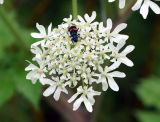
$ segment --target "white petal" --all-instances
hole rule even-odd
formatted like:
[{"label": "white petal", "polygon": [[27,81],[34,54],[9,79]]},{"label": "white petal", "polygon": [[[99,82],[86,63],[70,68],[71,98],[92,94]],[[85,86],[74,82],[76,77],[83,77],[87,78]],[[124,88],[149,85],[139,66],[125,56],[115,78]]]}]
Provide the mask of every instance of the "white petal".
[{"label": "white petal", "polygon": [[127,26],[127,24],[126,23],[122,23],[120,24],[114,29],[113,33],[117,34],[121,31],[125,29]]},{"label": "white petal", "polygon": [[107,74],[108,70],[108,66],[105,67],[103,72],[106,72]]},{"label": "white petal", "polygon": [[119,0],[119,8],[121,9],[125,7],[125,0]]},{"label": "white petal", "polygon": [[122,53],[126,55],[133,51],[135,48],[135,46],[131,45],[127,46],[121,53]]},{"label": "white petal", "polygon": [[101,92],[96,91],[92,90],[92,96],[96,96],[101,94]]},{"label": "white petal", "polygon": [[90,113],[91,111],[92,113],[93,109],[91,104],[86,97],[84,97],[84,102],[85,106]]},{"label": "white petal", "polygon": [[149,5],[146,3],[145,3],[141,6],[140,13],[143,17],[145,19],[146,19],[149,11]]},{"label": "white petal", "polygon": [[99,72],[101,72],[102,74],[103,70],[103,69],[100,65],[98,68]]},{"label": "white petal", "polygon": [[53,85],[55,82],[51,80],[46,78],[42,78],[41,80],[40,78],[40,82],[44,85],[48,84],[49,85]]},{"label": "white petal", "polygon": [[77,92],[82,93],[83,93],[83,89],[82,86],[80,86],[77,88]]},{"label": "white petal", "polygon": [[36,26],[37,28],[44,37],[46,34],[46,32],[44,26],[40,25],[37,23],[36,22]]},{"label": "white petal", "polygon": [[112,28],[112,21],[109,17],[109,19],[107,19],[107,29],[111,30]]},{"label": "white petal", "polygon": [[137,0],[137,1],[132,8],[133,11],[135,11],[139,9],[141,7],[143,0]]},{"label": "white petal", "polygon": [[35,46],[37,46],[41,44],[43,46],[45,44],[45,40],[40,41],[36,42],[31,45],[31,48]]},{"label": "white petal", "polygon": [[116,0],[110,0],[107,2],[114,2]]},{"label": "white petal", "polygon": [[68,92],[66,88],[63,88],[63,92],[67,94],[68,94]]},{"label": "white petal", "polygon": [[149,2],[150,7],[156,14],[160,14],[160,8],[157,4],[152,1]]},{"label": "white petal", "polygon": [[58,101],[61,93],[61,88],[58,87],[55,92],[54,94],[54,98],[57,102]]},{"label": "white petal", "polygon": [[34,69],[38,69],[38,67],[32,64],[29,64],[25,69],[25,71],[34,70]]},{"label": "white petal", "polygon": [[42,54],[42,50],[38,47],[34,46],[31,47],[31,52],[35,54]]},{"label": "white petal", "polygon": [[56,86],[51,86],[47,88],[43,93],[43,95],[47,97],[48,96],[49,96],[54,93]]},{"label": "white petal", "polygon": [[87,22],[90,22],[90,18],[88,14],[85,14],[84,17]]},{"label": "white petal", "polygon": [[96,13],[97,12],[93,11],[91,17],[91,23],[96,17]]},{"label": "white petal", "polygon": [[108,67],[108,72],[113,70],[119,68],[119,67],[121,63],[122,62],[117,61],[116,62],[112,64],[112,65]]},{"label": "white petal", "polygon": [[34,85],[39,78],[40,78],[39,73],[38,75],[36,71],[32,71],[28,73],[26,77],[26,79],[31,80],[32,80],[32,82]]},{"label": "white petal", "polygon": [[85,22],[83,18],[82,17],[78,15],[79,16],[77,16],[80,22],[84,23]]},{"label": "white petal", "polygon": [[52,30],[52,23],[51,23],[48,28],[48,34],[51,34]]},{"label": "white petal", "polygon": [[134,66],[133,62],[129,59],[126,57],[124,58],[119,58],[119,62],[120,61],[124,64],[130,67]]},{"label": "white petal", "polygon": [[80,93],[77,93],[73,95],[68,101],[70,103],[76,99],[79,94]]},{"label": "white petal", "polygon": [[121,43],[121,41],[125,41],[130,37],[128,35],[118,34],[113,34],[114,37],[109,39],[111,40],[109,41],[114,42],[118,43],[116,44]]},{"label": "white petal", "polygon": [[80,98],[75,101],[73,105],[73,109],[74,111],[78,109],[80,106],[83,100],[83,99],[82,95]]},{"label": "white petal", "polygon": [[118,43],[116,49],[118,52],[126,43],[126,41],[122,41],[124,40],[122,38],[121,43]]},{"label": "white petal", "polygon": [[93,104],[94,106],[95,100],[93,97],[94,96],[88,95],[87,94],[88,99],[92,106]]},{"label": "white petal", "polygon": [[126,76],[125,73],[117,71],[113,71],[113,72],[107,74],[112,77],[124,78]]},{"label": "white petal", "polygon": [[38,33],[31,33],[31,36],[34,38],[44,38],[44,36],[42,34]]},{"label": "white petal", "polygon": [[26,79],[31,80],[34,76],[36,72],[35,71],[31,71],[27,73],[29,74],[26,75]]},{"label": "white petal", "polygon": [[115,81],[112,77],[108,77],[108,83],[110,88],[114,91],[119,91],[119,87]]},{"label": "white petal", "polygon": [[101,79],[102,85],[102,89],[103,91],[107,91],[108,87],[108,85],[107,81],[105,77],[102,77]]}]

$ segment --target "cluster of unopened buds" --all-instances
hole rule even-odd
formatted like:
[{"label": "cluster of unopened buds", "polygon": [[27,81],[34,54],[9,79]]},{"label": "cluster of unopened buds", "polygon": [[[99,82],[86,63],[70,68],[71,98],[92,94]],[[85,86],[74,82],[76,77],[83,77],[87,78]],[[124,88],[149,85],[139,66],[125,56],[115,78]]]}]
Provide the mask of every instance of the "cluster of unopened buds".
[{"label": "cluster of unopened buds", "polygon": [[[69,18],[65,18],[63,22],[56,28],[52,29],[52,24],[50,24],[47,31],[45,29],[42,25],[36,24],[36,26],[40,33],[31,33],[32,37],[41,39],[41,40],[31,45],[31,51],[34,55],[33,59],[32,59],[35,63],[34,64],[28,61],[30,63],[25,70],[28,71],[26,78],[30,80],[35,84],[37,80],[43,85],[49,86],[43,93],[44,96],[49,96],[53,94],[53,98],[58,101],[62,92],[66,94],[72,89],[76,89],[76,93],[68,100],[69,103],[74,102],[73,106],[73,110],[77,110],[83,102],[88,111],[92,112],[95,101],[94,96],[100,95],[102,91],[105,91],[109,88],[116,92],[120,89],[114,79],[115,78],[123,78],[126,76],[125,73],[116,70],[121,64],[125,64],[126,66],[133,67],[133,62],[126,56],[135,49],[133,45],[125,46],[129,35],[120,34],[121,31],[127,27],[128,24],[122,23],[113,28],[112,19],[107,19],[106,23],[94,21],[96,17],[96,12],[92,12],[92,15],[85,14],[84,18],[78,15],[76,20],[73,20],[71,14]],[[98,87],[101,86],[101,89]]]},{"label": "cluster of unopened buds", "polygon": [[[159,14],[160,14],[160,7],[154,2],[159,1],[160,1],[160,0],[137,0],[137,3],[136,1],[132,8],[133,11],[136,11],[140,9],[140,14],[144,17],[142,18],[146,19],[149,12],[149,8],[151,8],[152,9],[154,13]],[[121,8],[121,9],[125,7],[126,0],[119,0],[119,8]],[[115,0],[108,0],[108,2],[113,2],[117,0]]]}]

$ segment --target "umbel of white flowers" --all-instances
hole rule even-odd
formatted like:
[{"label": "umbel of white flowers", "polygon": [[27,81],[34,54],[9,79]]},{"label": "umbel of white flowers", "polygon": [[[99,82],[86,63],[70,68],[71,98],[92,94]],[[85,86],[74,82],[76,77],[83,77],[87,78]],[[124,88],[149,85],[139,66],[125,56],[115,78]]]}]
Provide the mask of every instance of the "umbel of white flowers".
[{"label": "umbel of white flowers", "polygon": [[0,4],[3,4],[4,2],[4,0],[0,0]]},{"label": "umbel of white flowers", "polygon": [[[47,31],[45,30],[44,26],[40,25],[37,22],[36,26],[39,31],[38,33],[31,33],[31,37],[39,39],[39,41],[32,44],[31,47],[31,51],[34,55],[33,60],[34,64],[28,61],[30,63],[25,70],[28,71],[26,78],[32,81],[32,83],[36,83],[37,80],[43,85],[49,86],[44,92],[43,95],[45,96],[49,96],[53,94],[53,97],[56,101],[59,100],[61,92],[68,94],[69,89],[77,89],[77,91],[68,101],[69,103],[74,102],[73,106],[73,110],[77,110],[83,102],[88,111],[92,112],[92,107],[95,102],[94,96],[100,95],[102,91],[105,91],[109,88],[116,92],[120,89],[114,79],[115,78],[123,78],[126,76],[125,73],[116,70],[122,63],[132,68],[133,62],[126,56],[136,48],[132,44],[125,47],[128,36],[119,33],[128,26],[124,23],[119,24],[113,30],[112,20],[107,18],[106,25],[108,26],[104,26],[103,22],[94,22],[96,16],[96,12],[92,12],[92,15],[85,14],[84,18],[78,15],[77,20],[73,20],[71,14],[69,18],[63,18],[64,22],[56,28],[52,29],[52,24],[50,24]],[[77,33],[78,38],[77,42],[73,42],[70,34],[68,30],[71,27],[79,29]],[[97,91],[97,86],[102,85],[102,90]]]},{"label": "umbel of white flowers", "polygon": [[[152,9],[154,13],[159,14],[160,14],[160,7],[154,2],[152,1],[160,1],[160,0],[137,0],[137,2],[133,5],[132,10],[135,11],[140,9],[140,14],[144,17],[142,18],[146,19],[149,12],[149,8],[151,8]],[[121,9],[125,7],[125,1],[127,0],[119,0],[119,8],[121,8]],[[110,2],[114,2],[116,0],[107,0]]]}]

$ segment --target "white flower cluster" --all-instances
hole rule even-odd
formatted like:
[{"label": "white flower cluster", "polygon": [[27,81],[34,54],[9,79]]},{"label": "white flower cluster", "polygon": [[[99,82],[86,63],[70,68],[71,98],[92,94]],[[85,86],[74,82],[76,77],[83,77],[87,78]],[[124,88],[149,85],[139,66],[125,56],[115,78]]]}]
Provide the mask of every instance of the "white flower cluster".
[{"label": "white flower cluster", "polygon": [[[146,19],[149,12],[149,8],[151,8],[152,9],[154,13],[159,14],[160,14],[160,7],[154,2],[156,1],[160,1],[160,0],[137,0],[137,1],[132,8],[133,11],[139,10],[140,8],[140,14],[144,17],[142,18]],[[124,8],[125,6],[125,4],[126,0],[119,0],[119,8]],[[108,0],[108,2],[113,2],[116,0]]]},{"label": "white flower cluster", "polygon": [[0,0],[0,4],[3,4],[4,2],[4,0]]},{"label": "white flower cluster", "polygon": [[[128,26],[124,23],[118,25],[114,30],[112,27],[112,20],[107,18],[106,27],[105,27],[102,22],[94,22],[96,16],[96,12],[93,12],[91,16],[85,14],[83,19],[81,16],[77,16],[78,20],[73,20],[71,15],[69,18],[65,18],[63,23],[56,28],[52,29],[52,24],[50,24],[48,28],[48,33],[42,25],[37,24],[36,26],[40,33],[31,33],[31,36],[35,38],[40,38],[41,40],[31,45],[31,52],[36,56],[32,59],[37,65],[30,63],[29,66],[24,70],[29,71],[26,78],[30,80],[34,83],[38,80],[43,85],[47,85],[48,87],[43,94],[45,96],[50,96],[52,93],[55,100],[59,100],[61,92],[68,94],[69,89],[76,88],[77,92],[67,101],[70,103],[74,101],[73,110],[77,110],[83,102],[88,111],[92,113],[92,107],[95,102],[94,96],[100,95],[102,93],[96,90],[97,86],[102,84],[102,91],[107,91],[108,87],[115,91],[119,90],[118,86],[114,79],[115,78],[123,78],[126,76],[125,73],[116,70],[122,63],[130,67],[134,66],[133,65],[132,61],[125,56],[134,50],[134,46],[131,45],[124,47],[128,38],[128,36],[119,33]],[[78,31],[77,34],[78,38],[78,42],[72,42],[70,32],[67,30],[72,26],[77,27]]]}]

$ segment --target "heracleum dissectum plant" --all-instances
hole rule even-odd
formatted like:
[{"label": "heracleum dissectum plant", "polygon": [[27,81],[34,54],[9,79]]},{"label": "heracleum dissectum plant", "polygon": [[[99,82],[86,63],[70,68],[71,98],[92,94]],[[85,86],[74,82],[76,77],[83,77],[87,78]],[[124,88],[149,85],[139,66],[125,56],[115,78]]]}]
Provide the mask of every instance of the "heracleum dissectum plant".
[{"label": "heracleum dissectum plant", "polygon": [[[126,76],[125,73],[118,71],[117,69],[122,63],[130,67],[134,66],[133,65],[132,61],[126,57],[127,55],[134,50],[134,46],[132,45],[125,46],[128,36],[119,33],[128,26],[124,23],[119,24],[113,30],[112,25],[112,20],[107,18],[106,26],[101,22],[94,21],[96,17],[96,12],[92,12],[92,15],[85,14],[84,18],[78,15],[76,21],[71,17],[63,19],[62,24],[58,25],[58,27],[52,29],[52,24],[50,24],[47,31],[45,29],[42,25],[36,24],[39,33],[31,33],[31,37],[40,39],[39,41],[31,45],[31,51],[34,55],[33,59],[32,59],[34,63],[29,62],[29,66],[24,70],[29,71],[26,77],[28,79],[35,83],[38,81],[43,85],[49,86],[43,93],[44,96],[48,96],[53,95],[53,97],[56,101],[59,100],[60,94],[63,93],[68,94],[69,89],[77,89],[77,91],[68,101],[69,103],[73,102],[73,110],[77,110],[83,102],[88,111],[92,113],[92,107],[95,102],[94,96],[100,95],[102,91],[105,91],[109,88],[116,92],[120,89],[114,79],[115,78],[123,78]],[[72,25],[78,29],[77,33],[78,39],[75,43],[70,36],[71,36],[68,30]],[[96,86],[102,86],[100,91],[96,90]]]},{"label": "heracleum dissectum plant", "polygon": [[[160,1],[160,0],[137,0],[134,5],[133,4],[132,10],[135,11],[140,9],[140,13],[143,17],[145,20],[147,18],[149,11],[149,9],[152,9],[154,13],[159,14],[160,14],[160,7],[154,2],[159,1]],[[126,0],[119,0],[119,8],[121,8],[121,9],[125,7],[125,4]],[[117,0],[115,0],[108,0],[108,2],[113,2]]]}]

